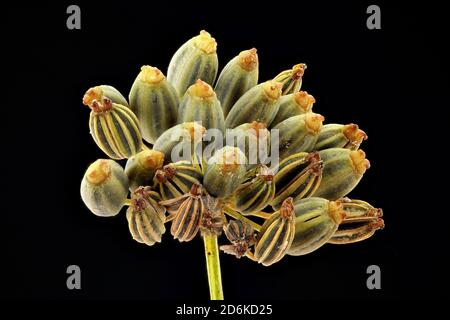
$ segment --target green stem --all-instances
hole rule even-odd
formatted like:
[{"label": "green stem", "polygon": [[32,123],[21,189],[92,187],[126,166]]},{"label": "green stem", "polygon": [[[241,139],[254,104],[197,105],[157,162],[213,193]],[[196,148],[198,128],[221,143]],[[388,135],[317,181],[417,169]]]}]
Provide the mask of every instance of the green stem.
[{"label": "green stem", "polygon": [[230,216],[241,221],[250,225],[257,231],[260,231],[262,227],[258,224],[242,215],[236,211],[227,206],[223,208],[223,211]]},{"label": "green stem", "polygon": [[131,199],[126,199],[124,202],[124,206],[130,206],[131,204]]},{"label": "green stem", "polygon": [[217,235],[203,235],[207,268],[208,279],[210,291],[210,296],[211,300],[224,300],[222,284],[219,255],[219,250],[218,246]]}]

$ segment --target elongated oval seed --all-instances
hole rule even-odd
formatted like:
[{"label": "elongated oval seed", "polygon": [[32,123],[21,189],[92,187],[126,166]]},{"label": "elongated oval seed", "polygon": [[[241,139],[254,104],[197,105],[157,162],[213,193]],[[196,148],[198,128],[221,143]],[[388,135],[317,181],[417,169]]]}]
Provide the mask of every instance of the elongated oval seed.
[{"label": "elongated oval seed", "polygon": [[275,127],[279,123],[291,117],[311,112],[315,100],[313,96],[308,94],[306,91],[301,91],[283,96],[280,99],[280,106],[275,118],[271,123],[271,127]]},{"label": "elongated oval seed", "polygon": [[130,191],[134,191],[137,187],[142,186],[151,186],[153,183],[153,179],[155,174],[157,170],[162,168],[164,160],[164,153],[154,150],[144,150],[129,158],[126,164],[125,169],[125,173],[127,174],[129,181]]},{"label": "elongated oval seed", "polygon": [[321,128],[314,150],[318,150],[316,151],[332,148],[344,148],[352,150],[357,150],[362,142],[362,141],[367,139],[367,136],[365,132],[359,129],[358,125],[354,124],[349,124],[345,125],[339,124],[326,124]]}]

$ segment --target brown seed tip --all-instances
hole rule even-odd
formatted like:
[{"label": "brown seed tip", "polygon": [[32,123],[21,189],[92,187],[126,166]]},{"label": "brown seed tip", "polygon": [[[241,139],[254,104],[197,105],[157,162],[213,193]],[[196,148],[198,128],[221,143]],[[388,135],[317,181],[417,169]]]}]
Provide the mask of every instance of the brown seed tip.
[{"label": "brown seed tip", "polygon": [[319,133],[321,128],[322,128],[322,124],[324,120],[324,118],[322,115],[314,113],[307,113],[305,116],[305,123],[307,130],[311,132],[313,134],[317,134]]},{"label": "brown seed tip", "polygon": [[202,186],[200,184],[194,183],[191,188],[190,190],[190,194],[193,196],[197,196],[196,197],[201,195],[202,193]]},{"label": "brown seed tip", "polygon": [[217,151],[220,152],[220,156],[217,160],[217,164],[220,165],[220,169],[223,173],[227,173],[236,172],[240,167],[243,163],[245,166],[246,160],[245,155],[241,152],[239,148],[227,146]]},{"label": "brown seed tip", "polygon": [[267,166],[263,165],[262,164],[259,168],[259,173],[258,171],[257,176],[264,180],[264,181],[269,182],[273,181],[273,175],[274,177],[272,170],[270,170]]},{"label": "brown seed tip", "polygon": [[215,39],[211,37],[210,33],[204,30],[203,29],[198,36],[194,37],[194,45],[205,53],[208,54],[212,54],[216,52],[217,47],[217,43]]},{"label": "brown seed tip", "polygon": [[253,70],[257,67],[258,63],[258,59],[257,50],[253,48],[249,50],[245,50],[239,53],[238,58],[238,62],[240,66],[240,67],[249,72]]},{"label": "brown seed tip", "polygon": [[341,201],[337,200],[338,201],[330,201],[328,205],[328,213],[331,218],[335,223],[339,225],[344,219],[346,215],[344,209],[343,210],[343,205]]},{"label": "brown seed tip", "polygon": [[280,216],[284,219],[289,219],[293,218],[294,214],[294,208],[293,199],[294,198],[290,197],[286,199],[285,199],[282,204],[280,208]]},{"label": "brown seed tip", "polygon": [[271,80],[269,80],[263,84],[263,91],[268,99],[276,101],[277,100],[278,100],[282,93],[282,88],[283,84],[282,83]]},{"label": "brown seed tip", "polygon": [[160,169],[155,172],[155,178],[159,183],[163,183],[167,181],[167,177],[165,171],[165,170]]},{"label": "brown seed tip", "polygon": [[99,185],[103,183],[111,174],[111,169],[110,165],[108,161],[103,159],[99,159],[93,163],[89,166],[86,172],[86,178],[89,183],[95,185]]},{"label": "brown seed tip", "polygon": [[112,109],[113,103],[111,99],[104,97],[103,97],[101,101],[95,100],[93,100],[91,104],[89,106],[93,112],[97,113],[107,112]]},{"label": "brown seed tip", "polygon": [[101,99],[103,95],[103,91],[100,86],[95,86],[97,87],[93,87],[87,90],[83,97],[83,99],[82,101],[84,105],[89,106],[94,102],[92,101],[101,101]]},{"label": "brown seed tip", "polygon": [[191,96],[198,97],[204,99],[210,98],[216,95],[215,94],[215,93],[211,86],[207,83],[199,79],[195,82],[195,83],[188,88],[188,92]]},{"label": "brown seed tip", "polygon": [[139,80],[140,80],[145,83],[154,85],[159,83],[165,79],[164,75],[158,68],[146,65],[145,65],[141,67],[141,70],[138,76]]},{"label": "brown seed tip", "polygon": [[370,163],[368,159],[366,159],[366,155],[364,151],[362,150],[356,150],[350,152],[350,158],[353,164],[355,170],[358,174],[362,175],[364,174],[366,170],[370,168]]},{"label": "brown seed tip", "polygon": [[294,101],[296,105],[303,113],[310,112],[313,106],[313,105],[316,101],[314,97],[306,92],[307,91],[300,91],[298,92],[293,94]]},{"label": "brown seed tip", "polygon": [[354,124],[349,124],[344,126],[343,133],[347,138],[351,144],[355,147],[355,149],[359,148],[359,147],[363,140],[366,140],[368,137],[366,133],[362,130],[359,129],[358,125]]},{"label": "brown seed tip", "polygon": [[297,80],[303,77],[304,73],[307,68],[307,65],[302,63],[301,64],[297,64],[293,66],[292,71],[292,79]]},{"label": "brown seed tip", "polygon": [[164,161],[164,154],[161,152],[154,150],[144,150],[137,155],[139,163],[145,168],[149,170],[152,170],[161,169]]}]

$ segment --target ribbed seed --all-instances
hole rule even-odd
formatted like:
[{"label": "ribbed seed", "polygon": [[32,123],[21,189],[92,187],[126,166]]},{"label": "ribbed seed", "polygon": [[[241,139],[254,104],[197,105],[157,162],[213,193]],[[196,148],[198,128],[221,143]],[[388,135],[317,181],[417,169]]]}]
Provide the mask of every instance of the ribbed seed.
[{"label": "ribbed seed", "polygon": [[279,157],[282,159],[299,152],[309,152],[313,150],[317,140],[324,118],[321,114],[310,113],[291,117],[281,122],[272,129],[279,130]]},{"label": "ribbed seed", "polygon": [[362,142],[362,141],[367,139],[365,132],[359,129],[358,125],[354,124],[343,125],[341,124],[327,124],[322,127],[319,134],[314,150],[318,150],[316,151],[332,148],[344,148],[352,150],[357,150]]},{"label": "ribbed seed", "polygon": [[226,118],[225,123],[226,128],[234,128],[245,123],[250,123],[254,121],[264,123],[268,127],[275,117],[279,107],[279,99],[281,95],[281,90],[282,84],[274,81],[268,81],[253,87],[237,100],[237,102],[233,105]]},{"label": "ribbed seed", "polygon": [[288,252],[289,255],[297,256],[307,254],[316,250],[329,241],[346,215],[340,202],[330,201],[322,198],[312,197],[311,198],[298,200],[294,203],[295,219],[295,236]]},{"label": "ribbed seed", "polygon": [[322,180],[320,186],[312,196],[325,198],[331,200],[335,200],[345,196],[354,189],[361,179],[366,170],[371,166],[369,162],[365,157],[365,153],[361,150],[352,151],[354,150],[339,148],[333,148],[319,151],[320,158],[322,159],[324,167],[322,175]]},{"label": "ribbed seed", "polygon": [[130,206],[127,210],[126,216],[128,221],[129,229],[133,239],[141,243],[144,243],[150,246],[157,242],[161,242],[161,237],[165,232],[165,226],[164,224],[166,220],[164,207],[158,204],[160,198],[158,194],[150,190],[150,187],[139,187],[133,192]]},{"label": "ribbed seed", "polygon": [[280,98],[280,106],[275,118],[271,123],[271,127],[275,127],[279,123],[291,117],[311,112],[315,100],[313,96],[308,94],[306,91],[301,91],[285,95]]},{"label": "ribbed seed", "polygon": [[192,85],[196,80],[201,79],[207,83],[213,85],[217,75],[218,69],[218,60],[216,50],[217,44],[214,38],[207,32],[202,30],[199,35],[192,38],[182,45],[176,52],[170,61],[167,74],[167,78],[177,91],[179,96],[182,97],[186,91],[188,87]]},{"label": "ribbed seed", "polygon": [[257,261],[265,266],[269,266],[272,264],[277,262],[282,259],[289,249],[294,238],[295,230],[293,203],[292,198],[288,198],[283,203],[279,211],[272,214],[271,218],[265,221],[259,234],[255,248],[255,253],[254,255]]},{"label": "ribbed seed", "polygon": [[282,91],[282,95],[286,95],[292,93],[298,92],[301,88],[302,84],[302,79],[305,71],[307,67],[306,64],[297,64],[292,67],[292,69],[286,70],[279,73],[273,80],[279,82],[283,84]]},{"label": "ribbed seed", "polygon": [[128,194],[128,179],[122,167],[113,160],[99,159],[93,163],[88,167],[81,183],[80,193],[83,201],[92,213],[99,216],[113,216],[117,215],[123,206]]},{"label": "ribbed seed", "polygon": [[259,71],[257,50],[254,48],[249,50],[245,50],[228,62],[228,64],[224,67],[219,76],[215,87],[215,91],[223,109],[224,116],[226,117],[232,107],[241,96],[258,83],[258,77]]},{"label": "ribbed seed", "polygon": [[206,169],[204,175],[203,183],[208,193],[215,197],[224,198],[234,193],[243,180],[246,172],[246,166],[247,160],[244,154],[238,148],[226,146],[224,148],[217,150],[213,156],[208,160]]},{"label": "ribbed seed", "polygon": [[233,201],[235,209],[244,215],[259,211],[265,208],[273,198],[275,193],[275,185],[273,181],[273,174],[271,170],[263,165],[247,172],[245,176],[244,181],[238,188],[233,198]]},{"label": "ribbed seed", "polygon": [[158,151],[152,150],[144,150],[129,158],[126,164],[125,169],[125,173],[127,174],[129,181],[130,191],[134,191],[137,187],[142,186],[149,186],[153,185],[153,179],[155,174],[157,170],[163,167],[164,158],[164,154]]},{"label": "ribbed seed", "polygon": [[131,157],[142,149],[142,140],[139,127],[138,120],[131,110],[127,107],[113,103],[109,98],[103,98],[102,102],[94,101],[90,106],[92,110],[90,116],[89,127],[94,140],[101,150],[105,152],[111,159],[122,159]]},{"label": "ribbed seed", "polygon": [[189,87],[180,103],[178,118],[178,123],[191,122],[199,122],[206,129],[218,129],[223,133],[225,129],[223,112],[219,101],[211,86],[201,80],[197,80],[196,83]]},{"label": "ribbed seed", "polygon": [[248,252],[250,247],[255,244],[256,237],[253,228],[249,225],[239,220],[232,220],[224,227],[224,231],[227,238],[231,243],[231,245],[223,245],[219,248],[226,253],[234,255],[238,258],[242,257]]},{"label": "ribbed seed", "polygon": [[318,188],[321,182],[323,164],[318,153],[298,153],[282,160],[274,170],[276,173],[274,177],[274,182],[276,194],[270,204],[276,210],[279,208],[283,200],[291,196],[295,201],[304,198],[310,197]]},{"label": "ribbed seed", "polygon": [[130,105],[131,110],[135,113],[139,121],[143,138],[148,142],[153,144],[160,135],[176,124],[179,100],[177,92],[173,87],[166,79],[162,72],[156,68],[148,66],[142,66],[141,71],[134,82],[129,95]]}]

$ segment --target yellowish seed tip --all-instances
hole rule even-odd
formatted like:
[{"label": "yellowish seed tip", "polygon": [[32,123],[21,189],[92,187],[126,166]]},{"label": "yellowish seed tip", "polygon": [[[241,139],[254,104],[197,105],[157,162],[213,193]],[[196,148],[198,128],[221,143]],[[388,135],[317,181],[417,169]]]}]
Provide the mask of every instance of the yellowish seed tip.
[{"label": "yellowish seed tip", "polygon": [[161,169],[163,165],[164,159],[164,154],[161,152],[154,150],[144,150],[137,155],[139,163],[145,168],[149,170],[154,170]]},{"label": "yellowish seed tip", "polygon": [[208,54],[212,54],[216,52],[217,47],[217,43],[215,39],[211,37],[211,36],[207,31],[203,30],[202,30],[198,36],[194,37],[194,45],[205,53]]},{"label": "yellowish seed tip", "polygon": [[283,84],[282,83],[271,80],[267,81],[263,84],[263,91],[267,98],[271,100],[278,100],[282,93],[282,88]]},{"label": "yellowish seed tip", "polygon": [[368,137],[366,133],[362,130],[359,129],[358,125],[354,124],[349,124],[344,126],[343,133],[346,136],[350,143],[356,147],[359,147],[363,140],[366,140]]},{"label": "yellowish seed tip", "polygon": [[313,105],[316,101],[314,97],[306,92],[307,91],[300,91],[295,93],[294,93],[293,97],[295,102],[297,106],[303,113],[310,112],[312,109]]},{"label": "yellowish seed tip", "polygon": [[87,106],[91,106],[92,102],[95,100],[100,101],[103,95],[103,91],[100,86],[95,86],[97,87],[93,87],[87,90],[83,97],[83,104]]},{"label": "yellowish seed tip", "polygon": [[292,69],[292,78],[295,80],[302,78],[306,69],[307,69],[307,65],[302,63],[300,64],[294,65]]},{"label": "yellowish seed tip", "polygon": [[280,210],[280,216],[284,219],[289,219],[293,217],[294,215],[294,208],[293,199],[294,198],[290,197],[286,199],[285,199],[282,204]]},{"label": "yellowish seed tip", "polygon": [[238,62],[240,66],[240,67],[249,72],[253,70],[257,67],[258,63],[258,59],[257,50],[253,48],[249,50],[245,50],[239,53],[238,58]]},{"label": "yellowish seed tip", "polygon": [[359,175],[363,175],[364,174],[366,170],[370,168],[370,163],[368,159],[366,159],[366,155],[364,151],[362,150],[356,150],[350,152],[350,158],[353,164],[355,170]]},{"label": "yellowish seed tip", "polygon": [[191,141],[197,141],[201,139],[205,133],[206,132],[206,128],[195,122],[187,122],[183,124],[183,128],[188,131]]},{"label": "yellowish seed tip", "polygon": [[164,80],[165,78],[164,74],[157,68],[151,66],[145,65],[141,67],[141,70],[138,76],[139,80],[148,84],[157,84]]},{"label": "yellowish seed tip", "polygon": [[314,113],[307,113],[305,116],[305,125],[307,129],[308,130],[312,133],[314,134],[318,134],[322,126],[324,119],[322,115]]},{"label": "yellowish seed tip", "polygon": [[211,86],[205,82],[199,79],[195,82],[195,83],[188,88],[188,93],[192,96],[198,97],[201,98],[205,98],[203,99],[214,97],[215,93]]},{"label": "yellowish seed tip", "polygon": [[343,210],[343,205],[341,201],[337,200],[338,201],[330,201],[328,205],[328,213],[331,218],[335,223],[339,225],[342,222],[346,215],[344,209]]},{"label": "yellowish seed tip", "polygon": [[217,162],[220,166],[222,173],[229,173],[236,172],[239,168],[241,164],[245,164],[245,160],[243,159],[242,154],[239,148],[233,147],[225,147],[226,149],[222,151],[221,157],[219,158]]},{"label": "yellowish seed tip", "polygon": [[257,138],[264,138],[268,136],[269,134],[269,130],[268,132],[266,124],[261,122],[254,121],[249,125],[249,129],[253,130],[248,132],[252,134]]},{"label": "yellowish seed tip", "polygon": [[89,166],[86,172],[86,178],[88,182],[95,185],[99,185],[101,184],[106,180],[107,180],[111,173],[111,169],[110,165],[107,160],[99,159],[93,163]]}]

